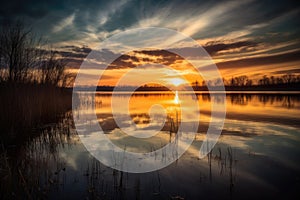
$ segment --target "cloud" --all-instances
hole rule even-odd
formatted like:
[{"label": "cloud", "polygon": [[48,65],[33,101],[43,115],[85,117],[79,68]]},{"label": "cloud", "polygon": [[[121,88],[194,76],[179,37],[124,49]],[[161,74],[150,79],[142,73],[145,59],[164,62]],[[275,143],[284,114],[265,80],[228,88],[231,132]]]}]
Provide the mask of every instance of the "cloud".
[{"label": "cloud", "polygon": [[279,70],[272,73],[273,74],[277,75],[278,74],[292,74],[297,73],[295,74],[300,74],[300,69],[298,68],[294,69],[290,69],[284,70]]},{"label": "cloud", "polygon": [[61,31],[67,27],[70,26],[72,26],[73,23],[75,18],[75,13],[72,14],[64,19],[56,25],[53,27],[52,32],[57,32]]},{"label": "cloud", "polygon": [[246,68],[248,67],[270,65],[276,63],[276,64],[293,62],[298,61],[300,64],[300,50],[296,51],[285,53],[275,55],[267,56],[259,56],[250,58],[240,59],[232,61],[219,62],[217,65],[220,69],[225,69]]},{"label": "cloud", "polygon": [[[105,64],[103,58],[118,58],[109,65],[108,70],[125,69],[132,68],[151,63],[156,63],[177,68],[178,69],[183,69],[188,65],[183,58],[166,50],[142,50],[130,52],[127,54],[122,55],[116,54],[104,48],[99,54],[99,58],[95,53],[95,64],[94,68],[100,64]],[[299,51],[287,51],[283,53],[261,54],[255,54],[244,57],[236,58],[233,60],[217,61],[217,65],[221,71],[222,70],[248,68],[258,66],[267,66],[275,64],[294,62],[300,62],[300,56]],[[213,56],[225,51],[230,51],[237,50],[236,54],[247,52],[247,48],[251,48],[256,47],[261,44],[251,41],[228,42],[213,41],[215,42],[210,42],[203,46],[209,54]],[[71,51],[62,51],[58,52],[64,57],[69,58],[69,63],[74,64],[74,68],[78,67],[87,56],[91,49],[87,47],[65,46],[65,48]],[[176,52],[180,52],[180,55],[194,59],[200,59],[199,56],[198,48],[190,47],[185,47],[180,49],[176,49]],[[203,71],[206,68],[202,68]]]},{"label": "cloud", "polygon": [[[299,62],[296,57],[300,46],[299,36],[300,32],[300,21],[296,20],[300,13],[300,2],[291,0],[281,1],[261,1],[257,0],[235,1],[228,1],[224,0],[216,1],[179,0],[169,1],[114,0],[110,1],[103,0],[93,1],[76,0],[70,1],[59,0],[48,1],[30,0],[25,2],[14,0],[2,2],[0,8],[0,23],[15,21],[17,19],[22,19],[29,25],[33,27],[34,31],[45,36],[58,49],[58,53],[68,61],[70,66],[79,67],[83,60],[88,54],[99,42],[116,33],[133,28],[154,26],[174,29],[194,38],[203,46],[223,70],[241,68],[276,65],[281,64],[285,66],[291,62]],[[118,58],[111,67],[111,69],[131,68],[141,63],[159,62],[168,65],[176,64],[184,66],[181,58],[163,51],[155,50],[134,52],[139,55],[132,54]],[[197,55],[192,46],[181,50],[187,52],[190,56]],[[106,56],[118,56],[111,52],[103,50]],[[102,59],[94,61],[101,63]],[[265,71],[271,70],[265,66]],[[274,72],[280,70],[274,67]],[[283,71],[292,69],[280,69]]]},{"label": "cloud", "polygon": [[207,52],[212,56],[218,54],[219,52],[223,52],[227,50],[228,51],[237,49],[240,51],[244,49],[246,49],[250,47],[256,47],[257,45],[258,44],[252,41],[239,41],[237,42],[229,43],[217,42],[213,42],[207,43],[204,47]]}]

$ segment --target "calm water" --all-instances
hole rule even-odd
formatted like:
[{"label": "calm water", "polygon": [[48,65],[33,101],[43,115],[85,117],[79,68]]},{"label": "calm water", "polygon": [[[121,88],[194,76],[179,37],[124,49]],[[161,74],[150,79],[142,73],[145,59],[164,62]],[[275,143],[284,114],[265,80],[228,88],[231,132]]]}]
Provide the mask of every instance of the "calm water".
[{"label": "calm water", "polygon": [[[192,123],[200,124],[194,141],[188,150],[181,158],[169,166],[158,171],[142,174],[123,173],[103,165],[89,154],[81,142],[74,128],[71,111],[67,113],[59,123],[46,125],[34,131],[39,133],[17,150],[12,150],[4,157],[8,164],[2,163],[1,169],[8,172],[13,171],[14,166],[18,166],[14,173],[8,173],[1,181],[17,181],[13,188],[1,188],[3,197],[18,197],[21,185],[24,198],[40,198],[61,199],[69,198],[80,199],[86,198],[107,199],[200,199],[204,198],[213,199],[244,199],[289,197],[299,195],[300,181],[300,95],[294,94],[230,94],[226,95],[227,114],[223,130],[218,142],[210,154],[203,159],[198,158],[199,150],[211,119],[210,115],[212,102],[222,104],[225,100],[216,95],[199,94],[191,100],[198,102],[200,111],[192,107],[181,108],[194,112],[200,112],[200,119],[190,119]],[[95,103],[98,120],[104,131],[113,142],[120,147],[132,152],[149,152],[168,144],[174,137],[180,121],[180,110],[175,95],[171,93],[135,93],[130,100],[129,110],[132,122],[124,121],[124,126],[133,122],[146,131],[150,130],[162,121],[165,116],[165,123],[161,131],[155,136],[148,139],[137,139],[130,137],[118,128],[111,113],[111,93],[97,93]],[[79,93],[78,97],[85,100],[79,109],[83,110],[93,99],[90,94]],[[161,115],[161,111],[153,109],[152,113],[155,118],[151,120],[149,110],[153,104],[160,104],[165,109],[166,115]],[[122,104],[127,94],[121,92],[116,98],[117,103]],[[179,101],[185,101],[192,97],[186,93]],[[86,109],[86,115],[92,114]]]}]

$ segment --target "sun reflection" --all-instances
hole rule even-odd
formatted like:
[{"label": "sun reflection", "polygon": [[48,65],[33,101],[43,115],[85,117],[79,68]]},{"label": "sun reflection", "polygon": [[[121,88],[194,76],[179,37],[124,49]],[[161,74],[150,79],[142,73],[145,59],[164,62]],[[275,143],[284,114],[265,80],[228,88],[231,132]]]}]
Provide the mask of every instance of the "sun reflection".
[{"label": "sun reflection", "polygon": [[176,91],[174,99],[174,103],[177,104],[181,103],[180,102],[178,95],[178,91]]}]

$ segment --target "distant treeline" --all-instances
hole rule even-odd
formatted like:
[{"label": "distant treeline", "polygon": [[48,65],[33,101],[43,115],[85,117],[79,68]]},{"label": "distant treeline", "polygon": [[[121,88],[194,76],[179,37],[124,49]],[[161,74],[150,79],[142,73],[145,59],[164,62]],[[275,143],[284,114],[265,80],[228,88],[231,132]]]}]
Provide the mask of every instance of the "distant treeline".
[{"label": "distant treeline", "polygon": [[[99,91],[114,91],[112,90],[121,91],[132,91],[137,87],[131,86],[121,86],[117,87],[109,86],[97,86],[96,90]],[[140,87],[139,87],[134,91],[169,91],[171,90],[164,86],[152,86],[145,85]]]},{"label": "distant treeline", "polygon": [[[198,81],[192,82],[192,86],[193,90],[198,91],[208,91],[208,87],[213,90],[222,90],[221,83],[223,83],[226,91],[300,91],[300,75],[288,74],[280,76],[269,76],[271,77],[265,75],[260,79],[256,81],[250,79],[246,76],[233,77],[227,80],[226,79],[220,80],[211,80],[206,82],[204,81],[200,84]],[[131,86],[120,86],[116,87],[112,86],[97,86],[96,91],[132,91],[137,87]],[[171,90],[164,86],[144,85],[140,87],[135,91],[169,91]],[[189,90],[188,87],[182,86],[177,90]],[[92,87],[83,87],[82,90],[92,90]]]},{"label": "distant treeline", "polygon": [[247,86],[258,85],[262,86],[279,85],[289,85],[297,83],[300,83],[300,75],[290,74],[284,74],[286,75],[276,76],[269,76],[265,75],[260,79],[257,80],[256,85],[254,81],[250,79],[246,76],[245,75],[243,76],[234,77],[229,80],[224,80],[224,84],[227,86]]},{"label": "distant treeline", "polygon": [[220,85],[221,81],[225,87],[225,90],[232,91],[236,90],[237,91],[265,91],[269,90],[273,91],[277,91],[281,90],[286,91],[300,91],[300,75],[290,74],[286,74],[279,76],[269,76],[265,75],[260,79],[256,80],[256,81],[251,79],[244,75],[243,76],[233,77],[230,79],[207,81],[208,82],[202,81],[201,86],[198,81],[192,82],[193,89],[197,91],[204,91],[208,90],[208,86],[213,89],[218,90],[220,89]]}]

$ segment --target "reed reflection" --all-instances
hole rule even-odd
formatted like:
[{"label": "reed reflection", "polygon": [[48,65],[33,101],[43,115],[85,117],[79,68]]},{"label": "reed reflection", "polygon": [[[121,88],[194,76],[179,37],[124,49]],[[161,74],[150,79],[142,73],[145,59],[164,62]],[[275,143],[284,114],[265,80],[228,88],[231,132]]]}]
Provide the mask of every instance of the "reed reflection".
[{"label": "reed reflection", "polygon": [[[116,144],[121,147],[126,146],[128,151],[151,152],[163,146],[176,139],[176,133],[180,124],[181,109],[189,109],[200,113],[200,119],[189,119],[200,124],[195,140],[184,156],[168,167],[159,171],[145,174],[131,174],[113,170],[103,165],[89,154],[81,143],[73,127],[72,114],[68,111],[57,121],[53,123],[46,123],[39,127],[32,130],[36,134],[19,144],[3,147],[0,154],[1,198],[10,199],[21,196],[28,199],[33,197],[44,198],[53,198],[69,193],[70,198],[119,199],[125,198],[130,199],[136,198],[145,199],[159,198],[164,199],[172,197],[176,198],[197,199],[207,195],[207,191],[214,194],[215,198],[229,199],[234,198],[244,198],[246,193],[250,200],[256,194],[249,194],[248,189],[250,187],[263,194],[267,198],[275,198],[272,188],[284,191],[291,185],[296,184],[295,176],[299,174],[299,146],[300,125],[299,109],[300,99],[298,94],[230,94],[226,96],[227,106],[227,117],[223,131],[218,143],[205,159],[198,159],[199,149],[205,136],[210,117],[211,102],[223,103],[217,94],[198,94],[194,101],[198,102],[200,112],[191,107],[180,108],[180,102],[190,97],[187,93],[176,99],[176,93],[135,93],[130,100],[130,111],[132,122],[138,125],[145,131],[152,128],[149,124],[166,120],[162,129],[155,137],[143,139],[134,139],[121,132],[113,119],[110,106],[111,93],[97,93],[95,98],[89,94],[79,94],[77,98],[85,98],[81,105],[83,108],[94,101],[99,122],[105,133]],[[160,110],[149,110],[153,104],[160,104],[166,110],[166,115],[161,115]],[[117,101],[123,104],[124,94],[118,94]],[[285,177],[275,180],[269,177]],[[85,110],[87,116],[91,114],[89,110]]]}]

